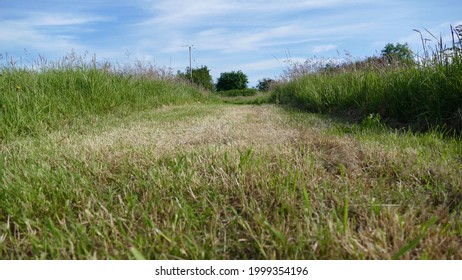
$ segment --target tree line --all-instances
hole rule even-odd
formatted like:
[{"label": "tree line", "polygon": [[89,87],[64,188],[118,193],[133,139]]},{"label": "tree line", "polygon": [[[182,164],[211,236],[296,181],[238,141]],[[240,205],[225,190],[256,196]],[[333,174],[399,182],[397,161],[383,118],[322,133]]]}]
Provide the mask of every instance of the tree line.
[{"label": "tree line", "polygon": [[[246,90],[250,88],[248,88],[248,76],[240,70],[238,71],[222,72],[214,85],[213,79],[207,66],[202,66],[194,69],[186,68],[185,72],[178,71],[178,76],[182,78],[198,85],[210,91],[217,91],[217,92]],[[267,91],[270,89],[270,85],[275,81],[271,79],[266,78],[259,81],[258,85],[256,86],[256,90],[263,91]]]}]

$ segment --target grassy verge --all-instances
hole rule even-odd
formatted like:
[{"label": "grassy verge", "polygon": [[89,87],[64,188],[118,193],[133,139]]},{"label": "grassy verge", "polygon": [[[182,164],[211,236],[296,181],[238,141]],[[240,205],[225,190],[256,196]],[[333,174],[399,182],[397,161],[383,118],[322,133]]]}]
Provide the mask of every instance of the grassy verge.
[{"label": "grassy verge", "polygon": [[149,259],[280,259],[462,259],[460,248],[462,239],[460,173],[462,151],[459,140],[447,139],[436,133],[419,134],[390,131],[384,128],[374,119],[355,126],[335,122],[325,117],[293,111],[286,112],[272,106],[188,105],[132,113],[115,121],[109,117],[99,119],[81,132],[66,128],[39,137],[28,137],[2,144],[3,166],[2,190],[0,194],[0,259],[125,259],[143,256]]},{"label": "grassy verge", "polygon": [[332,75],[327,73],[321,73],[308,75],[283,84],[276,88],[274,98],[282,103],[290,104],[316,112],[327,113],[338,113],[353,112],[364,117],[370,114],[379,114],[383,118],[391,121],[426,129],[440,125],[459,130],[462,128],[462,117],[461,113],[462,103],[462,63],[458,65],[450,65],[446,68],[406,68],[364,72],[346,73]]},{"label": "grassy verge", "polygon": [[273,98],[278,102],[306,109],[313,112],[356,115],[363,119],[371,114],[378,114],[390,124],[413,127],[420,130],[424,130],[437,127],[442,127],[458,131],[462,131],[462,54],[460,50],[461,42],[453,31],[453,46],[448,48],[440,43],[434,49],[431,55],[425,50],[426,56],[415,63],[385,63],[383,58],[371,58],[362,62],[346,64],[336,68],[330,68],[324,67],[311,69],[312,65],[296,65],[288,72],[297,74],[275,88]]},{"label": "grassy verge", "polygon": [[41,132],[53,130],[67,125],[71,125],[89,116],[102,116],[106,114],[113,114],[126,115],[132,112],[154,108],[164,105],[183,104],[194,102],[206,102],[213,99],[203,92],[188,85],[171,79],[162,79],[138,73],[117,73],[94,67],[82,65],[78,67],[45,68],[40,71],[14,68],[3,68],[0,77],[0,139],[11,139],[18,136],[34,135]]}]

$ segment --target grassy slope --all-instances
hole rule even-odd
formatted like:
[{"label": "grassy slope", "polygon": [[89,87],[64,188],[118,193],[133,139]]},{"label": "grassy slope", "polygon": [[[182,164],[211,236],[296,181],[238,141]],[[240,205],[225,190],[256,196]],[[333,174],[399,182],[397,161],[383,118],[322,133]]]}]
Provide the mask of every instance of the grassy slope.
[{"label": "grassy slope", "polygon": [[254,258],[309,259],[348,259],[429,258],[434,259],[461,258],[461,175],[462,148],[459,141],[445,139],[434,133],[420,135],[387,131],[374,123],[352,126],[311,114],[283,110],[273,106],[187,105],[137,111],[124,115],[114,114],[94,116],[84,125],[66,127],[38,135],[16,138],[2,143],[2,191],[0,195],[0,259],[61,258],[67,259],[108,258],[133,258],[131,248],[135,248],[147,258],[154,259]]},{"label": "grassy slope", "polygon": [[349,70],[344,73],[337,73],[333,74],[329,72],[303,75],[280,85],[276,89],[273,98],[283,104],[287,104],[306,109],[312,112],[329,113],[354,114],[363,117],[373,114],[379,114],[391,123],[406,125],[422,130],[438,126],[458,130],[462,130],[462,60],[454,58],[454,63],[440,62],[431,67],[417,67],[416,65],[407,67],[394,67],[382,66],[382,69],[364,69],[357,71]]},{"label": "grassy slope", "polygon": [[140,111],[165,105],[174,104],[184,104],[194,102],[204,102],[212,99],[202,92],[183,83],[168,80],[154,79],[146,75],[122,75],[83,65],[82,67],[49,69],[40,72],[18,69],[2,69],[0,77],[0,140],[13,139],[18,136],[24,136],[37,134],[59,128],[63,126],[73,126],[80,125],[76,122],[86,123],[88,117],[103,116],[107,114],[126,115],[134,111]]}]

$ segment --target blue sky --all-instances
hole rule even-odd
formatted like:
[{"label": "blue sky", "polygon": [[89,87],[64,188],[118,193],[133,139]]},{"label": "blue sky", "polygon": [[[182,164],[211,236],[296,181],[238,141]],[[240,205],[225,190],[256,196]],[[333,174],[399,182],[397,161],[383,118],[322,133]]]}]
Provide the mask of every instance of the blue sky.
[{"label": "blue sky", "polygon": [[98,59],[122,63],[139,59],[163,66],[184,71],[189,64],[189,53],[185,45],[193,45],[193,67],[204,65],[208,66],[215,80],[221,72],[241,70],[249,76],[251,87],[261,79],[278,77],[288,65],[286,60],[302,61],[308,58],[344,58],[346,51],[354,57],[363,57],[377,54],[387,43],[406,42],[416,51],[421,50],[420,36],[412,30],[426,28],[436,35],[449,36],[449,25],[462,24],[462,2],[458,0],[417,1],[375,0],[192,0],[129,0],[123,1],[89,0],[0,0],[0,53],[25,62],[34,61],[40,53],[49,60],[55,60],[64,56],[72,50],[80,54],[87,52],[91,55],[96,54]]}]

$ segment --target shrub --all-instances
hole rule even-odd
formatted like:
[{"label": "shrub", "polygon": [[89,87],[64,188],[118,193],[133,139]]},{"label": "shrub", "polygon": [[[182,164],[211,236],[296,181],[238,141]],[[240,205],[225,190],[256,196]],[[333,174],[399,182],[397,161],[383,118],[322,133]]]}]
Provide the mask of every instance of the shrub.
[{"label": "shrub", "polygon": [[260,80],[257,86],[257,89],[260,91],[266,92],[270,90],[272,86],[275,82],[274,80],[267,78],[262,79],[264,80]]},{"label": "shrub", "polygon": [[191,73],[189,67],[187,68],[185,73],[178,72],[178,76],[179,76],[184,79],[192,82],[212,92],[214,88],[212,76],[210,74],[210,70],[206,67],[208,66],[203,66],[200,68],[192,69],[192,81],[191,78]]},{"label": "shrub", "polygon": [[408,43],[402,44],[398,43],[395,45],[391,43],[388,43],[381,52],[382,57],[386,58],[390,64],[397,61],[407,64],[408,63],[412,64],[414,61],[413,57],[413,53],[409,47]]},{"label": "shrub", "polygon": [[227,72],[221,73],[216,85],[216,90],[219,91],[238,90],[242,90],[247,88],[248,80],[247,75],[240,71],[234,72],[235,71],[231,72]]}]

